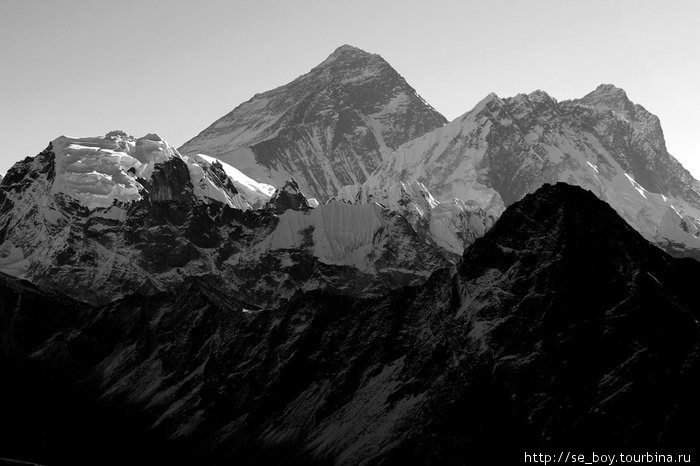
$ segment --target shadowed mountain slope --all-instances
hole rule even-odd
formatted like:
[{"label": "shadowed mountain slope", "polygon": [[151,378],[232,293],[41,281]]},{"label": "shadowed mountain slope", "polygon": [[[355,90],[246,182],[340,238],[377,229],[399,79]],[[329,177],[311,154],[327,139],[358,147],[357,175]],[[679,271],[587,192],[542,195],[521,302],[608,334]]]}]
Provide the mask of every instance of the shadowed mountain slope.
[{"label": "shadowed mountain slope", "polygon": [[[104,452],[118,451],[121,461],[139,457],[138,445],[151,445],[148,453],[158,457],[159,447],[185,452],[177,458],[183,462],[257,464],[513,464],[522,461],[522,452],[548,449],[692,449],[699,433],[700,318],[693,286],[700,280],[700,264],[688,259],[674,259],[648,242],[592,193],[565,184],[547,185],[510,206],[492,229],[465,251],[463,263],[455,275],[444,269],[435,273],[424,285],[368,299],[309,292],[276,309],[252,310],[220,284],[192,278],[179,293],[147,298],[135,296],[102,307],[73,306],[64,297],[50,296],[2,276],[3,385],[6,394],[1,399],[17,417],[3,417],[5,431],[19,433],[35,456],[22,458],[68,463],[64,444],[52,444],[45,417],[33,411],[32,423],[21,413],[35,405],[38,388],[31,381],[59,380],[68,394],[80,388],[86,395],[79,400],[87,413],[93,405],[131,429],[126,441],[112,442],[111,431],[102,425],[90,426],[100,449],[82,443],[71,463],[110,463]],[[83,417],[60,423],[67,438],[86,430]],[[44,442],[42,449],[31,450],[32,442]]]}]

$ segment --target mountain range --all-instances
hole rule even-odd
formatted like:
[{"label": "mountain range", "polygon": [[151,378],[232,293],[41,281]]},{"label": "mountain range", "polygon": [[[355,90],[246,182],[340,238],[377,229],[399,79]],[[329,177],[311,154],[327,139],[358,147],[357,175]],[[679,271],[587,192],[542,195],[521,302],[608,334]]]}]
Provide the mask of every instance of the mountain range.
[{"label": "mountain range", "polygon": [[8,382],[0,390],[0,456],[54,464],[230,464],[464,464],[507,464],[522,460],[522,451],[562,448],[689,448],[697,437],[700,314],[692,285],[700,280],[700,185],[667,150],[660,120],[613,85],[602,85],[580,99],[559,102],[541,90],[504,99],[492,93],[451,123],[425,102],[383,58],[345,44],[306,74],[283,86],[254,96],[177,149],[155,134],[137,138],[118,130],[99,137],[57,137],[39,154],[16,163],[0,181],[0,372]]},{"label": "mountain range", "polygon": [[626,450],[693,447],[699,431],[697,426],[700,352],[700,315],[693,286],[700,277],[700,262],[672,258],[634,231],[614,210],[584,189],[560,183],[543,187],[508,208],[490,231],[466,250],[456,274],[441,268],[419,287],[405,287],[378,297],[353,297],[311,290],[274,309],[250,310],[236,291],[199,277],[189,279],[176,293],[162,293],[146,298],[136,293],[99,307],[82,303],[4,275],[0,276],[2,358],[0,368],[7,382],[1,388],[3,455],[62,464],[121,464],[139,462],[182,464],[412,464],[515,464],[524,452],[566,448]]},{"label": "mountain range", "polygon": [[103,137],[77,139],[62,137],[53,141],[40,155],[16,164],[8,173],[0,188],[0,271],[27,279],[45,288],[60,290],[77,299],[94,303],[108,302],[138,290],[147,294],[176,289],[187,276],[206,276],[240,290],[245,301],[255,306],[270,306],[303,290],[331,288],[353,294],[370,294],[425,280],[430,272],[448,263],[438,247],[421,240],[404,217],[375,204],[353,205],[335,201],[312,208],[293,180],[276,190],[251,179],[213,158],[183,156],[154,134],[136,140],[122,132],[113,132]]},{"label": "mountain range", "polygon": [[[602,85],[581,99],[559,102],[540,91],[504,99],[491,94],[466,113],[449,124],[402,145],[360,186],[346,188],[341,196],[350,201],[373,199],[388,205],[396,205],[396,197],[389,194],[397,183],[413,185],[419,183],[440,203],[452,206],[466,204],[466,211],[478,212],[482,219],[497,218],[505,205],[509,205],[546,183],[561,181],[586,188],[611,205],[624,218],[648,239],[675,254],[699,256],[700,248],[700,183],[667,152],[659,119],[628,99],[624,91],[611,85]],[[447,242],[457,254],[469,243]]]}]

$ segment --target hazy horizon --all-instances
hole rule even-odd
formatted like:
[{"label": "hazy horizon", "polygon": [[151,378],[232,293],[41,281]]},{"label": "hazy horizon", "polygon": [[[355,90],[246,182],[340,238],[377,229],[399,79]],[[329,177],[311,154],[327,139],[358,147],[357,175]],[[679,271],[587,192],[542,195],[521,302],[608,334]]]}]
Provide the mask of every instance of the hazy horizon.
[{"label": "hazy horizon", "polygon": [[5,173],[14,162],[37,154],[58,135],[97,136],[118,128],[137,136],[155,132],[176,147],[255,94],[283,85],[316,66],[339,46],[349,44],[380,55],[393,66],[422,97],[450,121],[464,113],[491,91],[504,98],[541,89],[560,101],[580,97],[606,82],[625,89],[630,99],[660,117],[669,150],[696,178],[700,178],[700,141],[693,135],[700,123],[696,85],[700,78],[700,66],[693,57],[693,44],[700,43],[700,33],[693,23],[700,14],[699,2],[612,1],[562,2],[543,0],[528,2],[442,2],[430,5],[385,1],[228,2],[209,0],[195,2],[67,0],[63,2],[3,0],[0,4],[0,59],[4,65],[0,78],[0,139],[5,150],[0,158],[0,172]]}]

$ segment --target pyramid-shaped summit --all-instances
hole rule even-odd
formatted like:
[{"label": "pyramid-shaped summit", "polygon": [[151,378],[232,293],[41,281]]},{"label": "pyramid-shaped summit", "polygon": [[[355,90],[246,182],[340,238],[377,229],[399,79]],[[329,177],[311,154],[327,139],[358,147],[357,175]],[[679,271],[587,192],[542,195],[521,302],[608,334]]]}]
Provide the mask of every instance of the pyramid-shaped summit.
[{"label": "pyramid-shaped summit", "polygon": [[634,118],[636,113],[636,105],[629,99],[625,90],[612,84],[602,84],[576,102],[593,107],[599,110],[611,110],[620,113],[627,118]]},{"label": "pyramid-shaped summit", "polygon": [[375,57],[381,60],[380,55],[369,53],[361,49],[350,45],[346,44],[339,47],[317,66],[325,66],[343,60],[356,60],[371,59]]},{"label": "pyramid-shaped summit", "polygon": [[383,155],[407,141],[445,124],[445,118],[424,101],[408,83],[381,57],[349,45],[343,45],[307,73],[287,84],[255,96],[215,122],[179,149],[185,155],[204,154],[216,157],[232,165],[257,181],[280,186],[289,178],[294,178],[304,193],[323,201],[334,195],[341,186],[364,182],[383,160]]}]

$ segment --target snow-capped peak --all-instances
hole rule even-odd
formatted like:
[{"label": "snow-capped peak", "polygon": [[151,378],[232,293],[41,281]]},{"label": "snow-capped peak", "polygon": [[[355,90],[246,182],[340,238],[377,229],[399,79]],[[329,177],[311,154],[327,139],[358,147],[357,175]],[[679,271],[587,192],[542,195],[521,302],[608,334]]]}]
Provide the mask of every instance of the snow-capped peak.
[{"label": "snow-capped peak", "polygon": [[179,157],[178,152],[157,136],[152,134],[137,139],[123,132],[112,131],[104,137],[76,138],[64,136],[55,139],[51,144],[54,156],[55,172],[55,180],[52,187],[51,194],[63,193],[75,199],[88,208],[109,207],[115,202],[129,202],[141,199],[142,186],[138,179],[149,179],[156,164],[164,162],[174,157]]},{"label": "snow-capped peak", "polygon": [[37,173],[25,181],[34,183],[42,172],[43,194],[51,197],[64,196],[75,201],[90,210],[108,208],[115,204],[130,203],[146,198],[153,201],[176,196],[188,202],[214,203],[218,202],[240,209],[248,209],[252,206],[262,207],[275,190],[272,186],[259,183],[226,164],[207,156],[182,157],[179,152],[159,136],[152,133],[137,139],[123,131],[111,131],[104,136],[80,138],[61,136],[53,140],[40,158],[32,165]]}]

